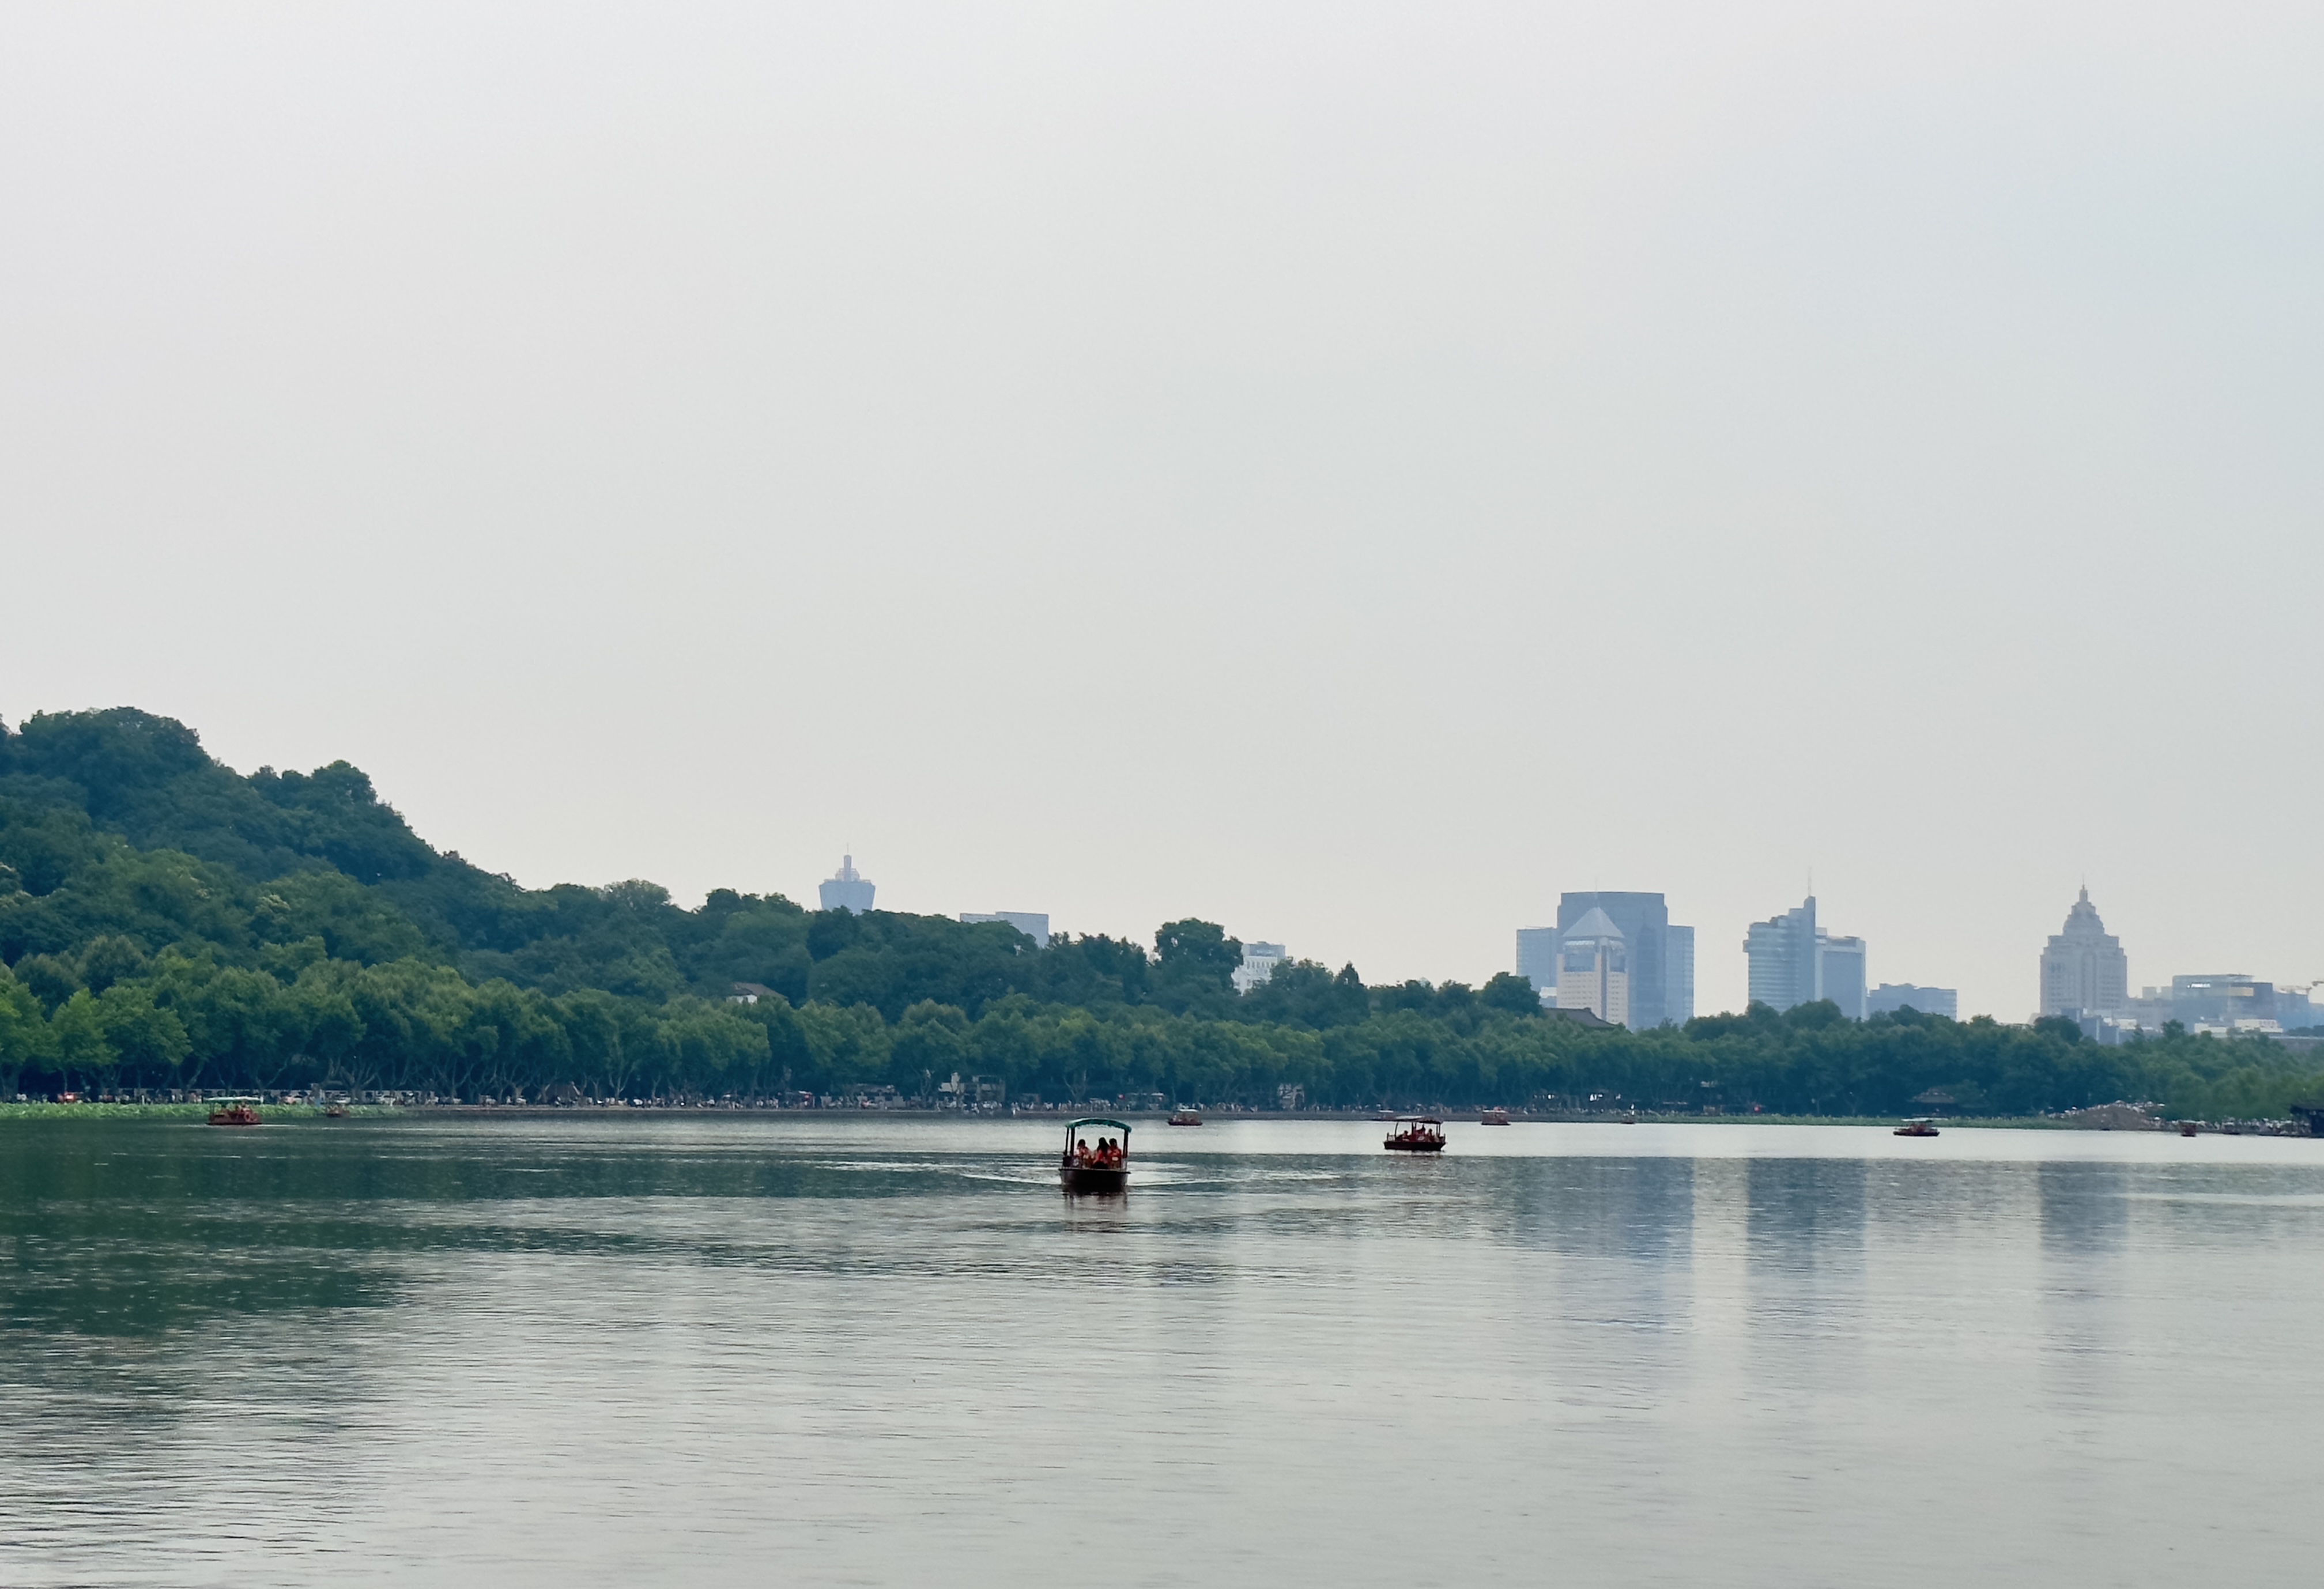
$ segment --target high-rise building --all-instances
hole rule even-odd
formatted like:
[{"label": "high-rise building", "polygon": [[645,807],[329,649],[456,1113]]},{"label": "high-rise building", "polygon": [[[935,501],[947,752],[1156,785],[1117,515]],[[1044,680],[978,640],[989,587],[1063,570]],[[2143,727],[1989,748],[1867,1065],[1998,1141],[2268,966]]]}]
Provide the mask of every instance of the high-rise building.
[{"label": "high-rise building", "polygon": [[1572,925],[1561,930],[1557,1002],[1560,1009],[1586,1009],[1613,1025],[1630,1025],[1634,981],[1627,937],[1602,909],[1593,908]]},{"label": "high-rise building", "polygon": [[1868,1016],[1865,944],[1862,938],[1820,936],[1818,949],[1819,996],[1836,1004],[1844,1016],[1859,1021]]},{"label": "high-rise building", "polygon": [[1867,1015],[1891,1013],[1908,1007],[1921,1013],[1958,1019],[1958,990],[1930,986],[1883,984],[1870,991],[1867,1002]]},{"label": "high-rise building", "polygon": [[1860,938],[1831,936],[1817,924],[1815,898],[1810,895],[1800,907],[1749,927],[1745,944],[1748,970],[1748,999],[1780,1011],[1821,999],[1830,999],[1848,1018],[1860,1020],[1867,1015],[1866,945]]},{"label": "high-rise building", "polygon": [[1747,930],[1748,997],[1751,1003],[1763,1003],[1780,1012],[1818,997],[1816,901],[1812,895],[1799,907],[1765,921],[1753,923]]},{"label": "high-rise building", "polygon": [[1664,996],[1662,1018],[1665,1022],[1683,1026],[1694,1014],[1694,928],[1690,926],[1671,925],[1665,928],[1664,953]]},{"label": "high-rise building", "polygon": [[833,877],[819,883],[820,906],[824,910],[844,910],[859,914],[872,909],[875,885],[858,873],[853,864],[852,855],[843,856],[843,865]]},{"label": "high-rise building", "polygon": [[2050,938],[2040,959],[2042,1015],[2115,1016],[2126,1013],[2129,1003],[2126,957],[2117,938],[2106,931],[2084,885],[2060,933]]},{"label": "high-rise building", "polygon": [[1285,945],[1261,942],[1249,942],[1242,945],[1240,963],[1231,974],[1231,979],[1237,994],[1246,994],[1272,977],[1275,968],[1288,958]]},{"label": "high-rise building", "polygon": [[964,924],[1004,923],[1009,925],[1033,940],[1038,948],[1047,948],[1050,937],[1047,913],[1002,911],[989,913],[962,913],[958,919]]},{"label": "high-rise building", "polygon": [[1545,1002],[1554,1006],[1558,977],[1558,929],[1554,927],[1518,928],[1516,934],[1516,974],[1529,980]]},{"label": "high-rise building", "polygon": [[1568,892],[1561,896],[1555,928],[1526,928],[1517,930],[1517,972],[1530,980],[1547,1002],[1555,999],[1563,973],[1560,943],[1592,910],[1601,911],[1623,937],[1628,967],[1629,1022],[1634,1030],[1688,1020],[1693,1012],[1692,928],[1672,926],[1663,893],[1626,892]]}]

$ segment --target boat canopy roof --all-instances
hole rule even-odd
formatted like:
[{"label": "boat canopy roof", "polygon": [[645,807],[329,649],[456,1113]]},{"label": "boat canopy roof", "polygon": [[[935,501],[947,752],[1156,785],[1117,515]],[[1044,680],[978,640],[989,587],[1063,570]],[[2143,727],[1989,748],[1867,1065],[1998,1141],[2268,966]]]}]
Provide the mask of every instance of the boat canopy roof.
[{"label": "boat canopy roof", "polygon": [[263,1101],[258,1095],[205,1095],[203,1101],[209,1104],[258,1104]]},{"label": "boat canopy roof", "polygon": [[1394,1120],[1397,1123],[1443,1124],[1441,1118],[1423,1115],[1397,1115]]},{"label": "boat canopy roof", "polygon": [[1128,1134],[1132,1129],[1127,1122],[1108,1117],[1081,1117],[1066,1122],[1066,1129],[1069,1133],[1088,1126],[1110,1126]]}]

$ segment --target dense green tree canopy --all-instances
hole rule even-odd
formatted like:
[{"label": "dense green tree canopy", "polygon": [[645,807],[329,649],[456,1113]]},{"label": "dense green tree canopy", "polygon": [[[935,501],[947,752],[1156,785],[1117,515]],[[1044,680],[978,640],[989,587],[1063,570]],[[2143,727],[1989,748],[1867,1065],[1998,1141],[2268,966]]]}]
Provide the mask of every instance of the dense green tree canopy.
[{"label": "dense green tree canopy", "polygon": [[[2209,1115],[2277,1113],[2291,1098],[2324,1089],[2281,1045],[2173,1036],[2117,1049],[2084,1043],[2070,1022],[2021,1028],[1905,1014],[1852,1023],[1828,1004],[1709,1017],[1656,1033],[1589,1030],[1544,1014],[1523,978],[1367,987],[1354,967],[1290,962],[1243,997],[1231,989],[1242,947],[1218,924],[1190,918],[1161,926],[1152,943],[1060,934],[1044,949],[1010,928],[889,912],[812,912],[786,899],[717,890],[690,910],[649,881],[529,890],[424,844],[352,765],[243,776],[215,762],[182,724],[122,708],[38,716],[0,736],[0,1087],[276,1086],[320,1082],[456,1095],[754,1095],[882,1087],[921,1097],[954,1075],[1000,1077],[1013,1093],[1073,1102],[1156,1092],[1189,1102],[1268,1102],[1288,1082],[1322,1104],[1588,1104],[1831,1113],[1908,1113],[1932,1088],[1968,1110],[2018,1113],[2136,1096]],[[771,993],[733,1002],[738,983]]]}]

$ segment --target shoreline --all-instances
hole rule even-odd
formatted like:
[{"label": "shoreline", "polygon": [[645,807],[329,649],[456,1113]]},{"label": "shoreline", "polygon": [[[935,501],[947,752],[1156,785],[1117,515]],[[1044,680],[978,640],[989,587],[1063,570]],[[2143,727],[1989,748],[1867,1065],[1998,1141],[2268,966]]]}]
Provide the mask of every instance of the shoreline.
[{"label": "shoreline", "polygon": [[[395,1117],[513,1118],[744,1117],[775,1119],[872,1119],[924,1122],[1017,1122],[1054,1124],[1074,1117],[1068,1110],[994,1113],[929,1109],[777,1108],[730,1104],[349,1104],[349,1119],[380,1120]],[[1631,1120],[1606,1113],[1510,1114],[1510,1128],[1539,1124],[1768,1126],[1804,1126],[1893,1129],[1903,1117],[1895,1115],[1669,1114],[1641,1112]],[[108,1103],[31,1101],[0,1103],[0,1122],[96,1120],[161,1122],[206,1119],[212,1105],[202,1102]],[[2104,1132],[2156,1134],[2177,1130],[2181,1122],[2163,1120],[2151,1126],[2092,1124],[2056,1116],[1937,1117],[1940,1130]],[[1212,1128],[1240,1121],[1378,1123],[1382,1114],[1373,1110],[1240,1111],[1206,1113],[1204,1124]],[[2202,1134],[2304,1137],[2291,1121],[2258,1120],[2198,1123]],[[284,1122],[324,1119],[325,1105],[285,1103],[259,1105],[265,1119]],[[1151,1128],[1166,1125],[1167,1112],[1114,1110],[1117,1116]],[[1479,1124],[1480,1111],[1440,1110],[1437,1117],[1454,1124]]]}]

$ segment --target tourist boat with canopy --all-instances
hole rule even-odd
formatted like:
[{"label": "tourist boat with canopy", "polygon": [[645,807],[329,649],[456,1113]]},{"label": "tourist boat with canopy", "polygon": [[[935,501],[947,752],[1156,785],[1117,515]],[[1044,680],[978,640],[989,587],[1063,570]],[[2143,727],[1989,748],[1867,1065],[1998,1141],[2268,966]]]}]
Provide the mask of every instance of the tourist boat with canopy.
[{"label": "tourist boat with canopy", "polygon": [[1915,1117],[1904,1120],[1892,1134],[1905,1137],[1938,1137],[1941,1133],[1933,1122],[1933,1117]]},{"label": "tourist boat with canopy", "polygon": [[1489,1126],[1506,1126],[1511,1123],[1511,1118],[1507,1109],[1493,1108],[1483,1111],[1480,1114],[1479,1123]]},{"label": "tourist boat with canopy", "polygon": [[256,1095],[222,1095],[209,1097],[207,1101],[212,1107],[206,1122],[212,1126],[256,1126],[264,1123],[256,1107],[261,1101]]},{"label": "tourist boat with canopy", "polygon": [[1204,1123],[1200,1112],[1189,1106],[1180,1106],[1168,1118],[1167,1123],[1171,1126],[1191,1127],[1200,1126]]},{"label": "tourist boat with canopy", "polygon": [[1435,1117],[1416,1116],[1397,1116],[1383,1144],[1388,1150],[1416,1153],[1440,1153],[1447,1144],[1443,1122]]},{"label": "tourist boat with canopy", "polygon": [[[1116,1194],[1126,1192],[1130,1174],[1128,1140],[1132,1128],[1125,1122],[1105,1117],[1084,1117],[1066,1122],[1064,1150],[1060,1160],[1060,1180],[1068,1193]],[[1083,1134],[1092,1129],[1109,1129],[1120,1134],[1111,1140],[1101,1134],[1093,1143]]]}]

